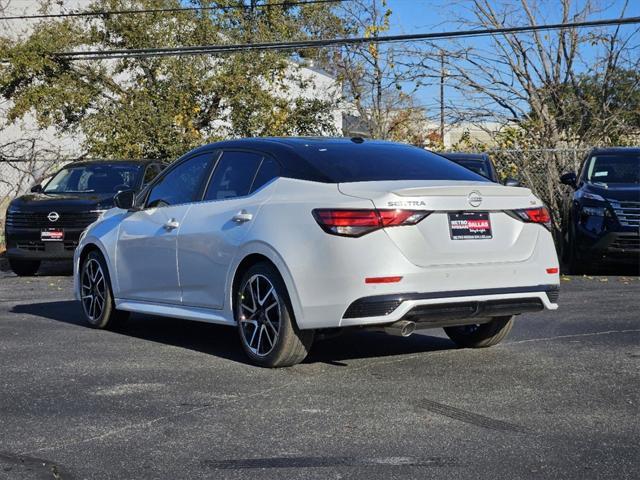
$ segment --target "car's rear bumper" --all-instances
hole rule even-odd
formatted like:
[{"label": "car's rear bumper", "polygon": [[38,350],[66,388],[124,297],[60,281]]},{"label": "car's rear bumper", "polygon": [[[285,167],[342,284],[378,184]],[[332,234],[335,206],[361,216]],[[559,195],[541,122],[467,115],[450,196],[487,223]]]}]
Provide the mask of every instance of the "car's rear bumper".
[{"label": "car's rear bumper", "polygon": [[390,323],[400,320],[408,320],[416,322],[419,328],[429,328],[456,325],[467,323],[471,320],[502,316],[507,316],[550,309],[556,309],[559,292],[557,284],[523,287],[514,287],[436,292],[394,294],[363,297],[352,303],[346,311],[341,322],[341,326],[347,326]]}]

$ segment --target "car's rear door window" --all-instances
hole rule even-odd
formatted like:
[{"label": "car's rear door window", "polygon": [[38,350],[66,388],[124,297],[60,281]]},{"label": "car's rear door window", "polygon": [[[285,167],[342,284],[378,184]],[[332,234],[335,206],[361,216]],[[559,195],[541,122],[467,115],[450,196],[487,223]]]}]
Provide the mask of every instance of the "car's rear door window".
[{"label": "car's rear door window", "polygon": [[220,159],[217,164],[204,197],[204,201],[213,200],[221,200],[245,196],[249,194],[252,185],[259,167],[264,156],[256,152],[238,151],[224,151]]},{"label": "car's rear door window", "polygon": [[251,187],[251,193],[257,190],[272,180],[280,175],[280,166],[277,161],[270,157],[266,156],[262,161],[260,165],[257,173]]}]

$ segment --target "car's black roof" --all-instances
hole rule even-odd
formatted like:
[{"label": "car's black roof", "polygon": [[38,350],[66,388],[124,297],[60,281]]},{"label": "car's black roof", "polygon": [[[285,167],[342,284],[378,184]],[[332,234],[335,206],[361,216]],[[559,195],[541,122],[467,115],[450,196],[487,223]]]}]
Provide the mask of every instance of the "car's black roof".
[{"label": "car's black roof", "polygon": [[255,137],[233,140],[228,140],[205,145],[189,152],[188,156],[213,149],[255,149],[273,155],[282,164],[284,176],[292,176],[296,178],[316,181],[333,182],[330,178],[318,170],[313,164],[313,157],[325,149],[342,149],[347,156],[351,149],[357,148],[360,154],[374,148],[377,154],[383,153],[384,149],[397,152],[397,148],[416,149],[423,150],[407,144],[378,140],[372,140],[355,137],[351,138],[345,137]]},{"label": "car's black roof", "polygon": [[253,138],[247,138],[221,141],[200,147],[189,153],[193,153],[203,150],[208,150],[212,148],[257,148],[268,153],[293,154],[305,158],[306,154],[310,147],[315,148],[326,148],[340,146],[347,146],[360,145],[364,148],[375,146],[376,148],[393,147],[403,146],[409,148],[417,148],[409,145],[386,141],[364,139],[357,137],[352,138],[342,137],[255,137]]},{"label": "car's black roof", "polygon": [[130,159],[132,160],[124,159],[109,160],[105,159],[92,159],[90,160],[80,160],[74,161],[64,166],[67,167],[71,167],[91,165],[103,165],[126,164],[131,164],[146,165],[150,163],[156,163],[160,160],[144,159]]},{"label": "car's black roof", "polygon": [[590,155],[599,154],[636,154],[636,155],[640,154],[640,147],[596,147],[591,150]]}]

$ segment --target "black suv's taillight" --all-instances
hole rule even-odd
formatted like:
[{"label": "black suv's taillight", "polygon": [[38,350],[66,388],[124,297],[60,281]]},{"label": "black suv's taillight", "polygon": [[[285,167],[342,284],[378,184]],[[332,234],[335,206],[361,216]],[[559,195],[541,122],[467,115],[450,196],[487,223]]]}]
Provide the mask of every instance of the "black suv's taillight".
[{"label": "black suv's taillight", "polygon": [[403,210],[393,209],[315,209],[311,212],[317,222],[325,232],[335,235],[354,237],[358,237],[382,228],[396,226],[415,225],[430,214],[430,211]]}]

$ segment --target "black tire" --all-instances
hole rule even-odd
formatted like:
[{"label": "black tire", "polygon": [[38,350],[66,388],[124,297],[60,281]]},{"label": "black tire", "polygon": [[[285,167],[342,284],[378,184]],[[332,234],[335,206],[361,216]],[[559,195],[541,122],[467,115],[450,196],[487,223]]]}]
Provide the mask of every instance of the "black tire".
[{"label": "black tire", "polygon": [[504,317],[495,317],[488,323],[477,325],[469,325],[444,328],[445,332],[449,337],[453,341],[460,347],[467,348],[486,348],[500,343],[509,333],[513,327],[514,316],[508,316]]},{"label": "black tire", "polygon": [[[289,296],[285,284],[276,268],[268,262],[260,262],[251,266],[242,276],[234,294],[234,314],[242,347],[252,363],[264,367],[274,368],[291,366],[299,363],[306,358],[313,342],[314,330],[300,330],[296,323]],[[279,318],[276,323],[276,312]]]},{"label": "black tire", "polygon": [[11,269],[16,275],[21,276],[34,276],[37,272],[40,266],[41,261],[37,260],[27,260],[21,259],[9,258],[9,264]]},{"label": "black tire", "polygon": [[[105,261],[101,253],[97,251],[92,251],[85,257],[79,270],[80,280],[81,302],[86,321],[92,328],[101,329],[111,328],[128,318],[129,312],[121,311],[116,309],[110,281],[108,269]],[[93,285],[90,276],[89,265],[95,266],[99,265],[103,281],[97,281],[97,285]],[[85,297],[85,295],[94,297],[95,310],[92,301]],[[97,299],[99,292],[102,297],[102,303]],[[96,312],[98,307],[100,307],[100,313]],[[91,288],[87,287],[91,284]]]}]

